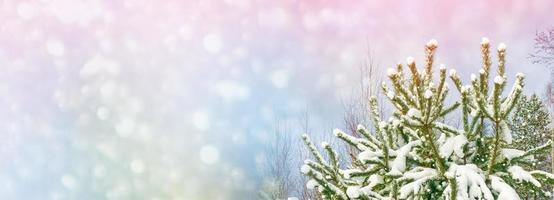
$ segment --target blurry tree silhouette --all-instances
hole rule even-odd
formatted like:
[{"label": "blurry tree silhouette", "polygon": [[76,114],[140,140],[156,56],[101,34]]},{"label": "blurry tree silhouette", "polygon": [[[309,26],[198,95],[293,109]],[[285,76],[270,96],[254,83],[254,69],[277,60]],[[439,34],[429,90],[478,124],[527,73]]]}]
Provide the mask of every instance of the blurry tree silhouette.
[{"label": "blurry tree silhouette", "polygon": [[551,29],[541,32],[537,32],[536,34],[534,47],[535,49],[534,53],[531,54],[531,58],[533,62],[533,63],[550,65],[554,64],[554,28],[549,28]]},{"label": "blurry tree silhouette", "polygon": [[[348,134],[356,137],[360,137],[357,128],[359,124],[365,124],[369,123],[368,117],[369,115],[369,100],[371,96],[376,96],[380,90],[380,84],[382,81],[380,71],[377,66],[371,52],[368,50],[366,59],[359,69],[359,93],[353,93],[357,95],[351,97],[349,101],[343,104],[344,111],[343,122],[346,130]],[[360,153],[357,149],[351,146],[347,146],[346,149],[351,161],[356,161],[355,157]],[[380,111],[385,111],[384,107],[380,106]],[[380,103],[382,99],[379,99],[379,105],[385,105]],[[351,163],[355,166],[356,166],[356,163]]]},{"label": "blurry tree silhouette", "polygon": [[[309,190],[303,184],[307,182],[306,177],[301,175],[299,169],[305,159],[309,157],[309,152],[305,149],[295,136],[299,136],[303,133],[310,133],[309,124],[309,113],[307,109],[303,116],[301,116],[298,124],[300,130],[292,130],[290,124],[284,124],[278,120],[275,122],[275,126],[270,145],[267,149],[265,163],[263,167],[263,175],[265,180],[260,192],[260,196],[264,199],[286,199],[289,197],[296,197],[301,200],[322,200],[321,196],[317,190]],[[370,52],[367,53],[368,57],[359,68],[359,87],[352,97],[344,104],[343,124],[352,136],[359,134],[356,130],[358,124],[368,124],[369,108],[368,104],[370,96],[378,94],[381,85],[380,72],[375,64]],[[342,155],[348,155],[351,157],[341,157],[346,164],[356,159],[353,157],[358,154],[357,150],[338,142],[331,145],[336,147]],[[302,159],[296,159],[300,154]],[[337,141],[335,140],[326,140],[329,141]]]},{"label": "blurry tree silhouette", "polygon": [[546,92],[546,97],[547,103],[549,107],[550,112],[554,111],[554,97],[553,90],[554,84],[553,80],[554,76],[554,71],[553,67],[554,61],[554,27],[542,32],[537,32],[534,43],[534,52],[530,56],[533,63],[545,65],[550,72],[551,75],[550,82],[547,87]]},{"label": "blurry tree silhouette", "polygon": [[[554,113],[554,59],[554,27],[545,31],[536,33],[534,48],[534,52],[532,53],[530,57],[533,63],[546,65],[547,68],[550,72],[550,81],[546,87],[545,98],[545,102],[551,115]],[[554,146],[551,152],[551,156],[554,157]],[[552,168],[552,172],[554,172],[554,161],[551,166]]]},{"label": "blurry tree silhouette", "polygon": [[265,149],[266,155],[263,166],[262,172],[264,177],[260,194],[263,199],[269,199],[273,200],[280,199],[287,199],[287,197],[292,190],[299,187],[296,187],[298,176],[293,174],[293,171],[295,174],[295,168],[293,168],[295,157],[299,157],[293,153],[295,153],[293,147],[297,140],[290,137],[290,132],[291,133],[289,125],[278,120],[276,120],[275,125],[268,147]]}]

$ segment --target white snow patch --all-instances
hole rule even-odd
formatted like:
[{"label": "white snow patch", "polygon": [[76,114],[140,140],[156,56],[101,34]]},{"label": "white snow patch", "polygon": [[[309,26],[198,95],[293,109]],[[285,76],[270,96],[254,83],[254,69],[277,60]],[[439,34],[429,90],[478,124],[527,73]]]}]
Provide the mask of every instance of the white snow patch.
[{"label": "white snow patch", "polygon": [[498,51],[505,51],[506,49],[506,44],[504,43],[500,43],[498,46]]},{"label": "white snow patch", "polygon": [[512,135],[511,131],[509,127],[505,121],[501,121],[500,124],[502,132],[502,138],[507,144],[511,144],[512,142]]},{"label": "white snow patch", "polygon": [[410,151],[411,151],[414,146],[421,144],[422,143],[418,140],[409,143],[403,146],[399,149],[396,152],[396,157],[392,163],[391,165],[391,169],[390,174],[393,175],[401,175],[406,169],[406,157]]},{"label": "white snow patch", "polygon": [[483,37],[481,40],[481,44],[483,45],[487,45],[491,42],[490,41],[487,37]]},{"label": "white snow patch", "polygon": [[[457,186],[457,190],[456,199],[478,199],[495,200],[485,181],[485,178],[482,171],[476,165],[472,164],[462,165],[453,164],[448,168],[447,176],[455,177]],[[448,185],[446,193],[452,191]]]},{"label": "white snow patch", "polygon": [[322,148],[326,148],[329,147],[329,143],[324,141],[325,142],[321,142],[321,146]]},{"label": "white snow patch", "polygon": [[430,176],[434,176],[437,175],[437,171],[436,170],[431,168],[427,168],[417,167],[403,174],[402,179],[411,180],[415,180]]},{"label": "white snow patch", "polygon": [[313,189],[319,185],[318,182],[313,179],[310,179],[306,184],[307,189]]},{"label": "white snow patch", "polygon": [[438,46],[438,41],[435,39],[431,39],[431,40],[427,42],[426,46],[430,48],[433,48]]},{"label": "white snow patch", "polygon": [[413,57],[407,57],[407,59],[406,60],[408,65],[412,65],[415,64],[415,61]]},{"label": "white snow patch", "polygon": [[492,189],[498,192],[498,199],[507,200],[520,200],[520,198],[517,193],[511,186],[507,184],[500,178],[496,176],[492,175],[490,177],[491,181],[491,185]]},{"label": "white snow patch", "polygon": [[[334,135],[338,137],[340,135],[344,134],[344,132],[339,129],[334,129],[333,132]],[[358,125],[357,128],[357,130],[361,130],[366,128],[362,125]]]},{"label": "white snow patch", "polygon": [[308,165],[304,164],[305,165],[302,165],[300,169],[301,173],[305,174],[309,173],[311,169]]},{"label": "white snow patch", "polygon": [[501,153],[506,159],[510,160],[516,157],[518,157],[524,155],[525,152],[517,149],[503,149],[502,148]]},{"label": "white snow patch", "polygon": [[387,96],[389,99],[393,99],[395,96],[394,92],[390,91],[387,92]]},{"label": "white snow patch", "polygon": [[442,70],[440,71],[445,70],[446,70],[446,68],[445,64],[441,63],[439,66],[439,70]]},{"label": "white snow patch", "polygon": [[383,177],[379,175],[375,174],[371,175],[368,179],[369,183],[366,187],[368,187],[370,189],[374,187],[379,184],[383,183]]},{"label": "white snow patch", "polygon": [[410,117],[421,118],[422,116],[422,114],[419,110],[414,108],[410,108],[407,113],[408,116]]},{"label": "white snow patch", "polygon": [[362,161],[374,160],[378,159],[379,156],[382,156],[382,153],[380,152],[375,152],[370,150],[366,150],[358,154],[357,158],[361,161],[364,162]]},{"label": "white snow patch", "polygon": [[469,85],[465,85],[461,87],[461,93],[468,93],[469,92],[471,87]]},{"label": "white snow patch", "polygon": [[472,109],[470,113],[470,114],[472,117],[476,117],[478,113],[478,110],[476,109]]},{"label": "white snow patch", "polygon": [[512,166],[508,168],[508,171],[515,180],[524,181],[529,182],[536,186],[540,188],[541,186],[540,182],[535,179],[530,173],[519,166]]},{"label": "white snow patch", "polygon": [[554,174],[539,170],[535,170],[530,172],[532,174],[539,174],[547,177],[551,179],[554,179]]},{"label": "white snow patch", "polygon": [[392,124],[394,127],[398,127],[400,124],[400,120],[396,119],[394,119],[392,120]]},{"label": "white snow patch", "polygon": [[387,70],[387,74],[388,76],[392,76],[397,74],[397,70],[393,68],[388,68]]},{"label": "white snow patch", "polygon": [[358,186],[351,186],[347,188],[346,192],[348,197],[353,198],[358,198],[360,195],[360,189],[359,191],[360,187]]},{"label": "white snow patch", "polygon": [[477,76],[476,75],[472,73],[470,76],[470,78],[472,82],[477,80]]},{"label": "white snow patch", "polygon": [[358,169],[347,169],[345,170],[341,170],[342,173],[345,178],[349,179],[351,178],[351,174],[355,172],[360,172],[360,170]]},{"label": "white snow patch", "polygon": [[430,90],[426,90],[424,94],[424,98],[426,99],[430,99],[433,95],[432,91]]},{"label": "white snow patch", "polygon": [[431,179],[432,179],[437,176],[437,174],[436,170],[427,168],[417,168],[405,173],[402,179],[413,179],[414,181],[404,185],[400,188],[400,199],[406,199],[411,193],[418,194],[422,184]]},{"label": "white snow patch", "polygon": [[463,135],[456,135],[458,136],[451,137],[447,139],[446,140],[444,144],[440,146],[439,150],[441,157],[448,158],[454,151],[454,153],[458,158],[462,158],[464,156],[463,147],[468,141],[467,138]]},{"label": "white snow patch", "polygon": [[494,82],[497,84],[499,84],[499,85],[504,83],[504,78],[501,76],[497,76],[494,78]]},{"label": "white snow patch", "polygon": [[454,69],[450,69],[449,71],[449,75],[452,77],[456,76],[457,75],[457,71]]},{"label": "white snow patch", "polygon": [[380,121],[378,124],[378,125],[380,129],[384,129],[387,128],[388,124],[384,121]]}]

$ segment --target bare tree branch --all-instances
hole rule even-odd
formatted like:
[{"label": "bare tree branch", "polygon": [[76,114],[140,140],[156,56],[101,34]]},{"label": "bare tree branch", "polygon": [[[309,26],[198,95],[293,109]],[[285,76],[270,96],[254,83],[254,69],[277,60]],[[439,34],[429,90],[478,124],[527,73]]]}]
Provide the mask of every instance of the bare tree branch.
[{"label": "bare tree branch", "polygon": [[531,58],[533,63],[550,65],[554,64],[554,28],[549,28],[551,29],[541,32],[537,32],[536,34],[534,46],[534,53],[531,54],[530,57]]}]

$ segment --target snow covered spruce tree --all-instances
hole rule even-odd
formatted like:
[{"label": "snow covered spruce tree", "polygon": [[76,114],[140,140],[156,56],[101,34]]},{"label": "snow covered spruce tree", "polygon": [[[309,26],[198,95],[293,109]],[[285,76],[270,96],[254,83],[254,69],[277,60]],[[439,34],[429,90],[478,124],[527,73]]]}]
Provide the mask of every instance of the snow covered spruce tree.
[{"label": "snow covered spruce tree", "polygon": [[[549,127],[551,120],[547,109],[538,96],[534,94],[530,96],[522,96],[515,108],[513,113],[509,120],[509,124],[513,134],[514,139],[513,142],[515,148],[522,150],[528,150],[548,142],[553,136],[552,131]],[[535,158],[539,159],[537,163],[532,165],[537,165],[539,169],[546,171],[550,171],[551,166],[548,158],[548,154]]]},{"label": "snow covered spruce tree", "polygon": [[[438,71],[438,80],[433,76],[434,54],[437,47],[436,39],[429,41],[425,47],[425,63],[423,71],[417,68],[413,58],[407,58],[407,71],[401,63],[396,68],[388,70],[389,85],[383,83],[382,88],[394,109],[389,120],[383,120],[379,114],[375,96],[370,99],[371,116],[373,127],[369,129],[359,124],[358,131],[362,137],[357,138],[336,129],[333,134],[361,151],[348,169],[342,169],[336,151],[325,141],[321,145],[327,156],[322,155],[306,134],[302,137],[315,160],[306,160],[300,171],[310,179],[305,186],[318,190],[324,199],[462,199],[520,199],[514,187],[525,187],[530,192],[543,196],[552,195],[540,188],[545,184],[554,185],[554,175],[533,168],[534,156],[549,151],[552,141],[526,151],[513,149],[511,131],[506,121],[522,93],[524,74],[517,74],[512,88],[503,97],[506,86],[505,65],[505,44],[500,44],[498,48],[498,66],[491,87],[489,79],[491,72],[491,62],[488,39],[484,38],[481,44],[483,65],[477,76],[472,74],[470,84],[464,85],[455,70],[451,69],[448,74],[459,94],[458,100],[450,104],[445,101],[449,91],[447,80],[447,68],[441,64]],[[457,127],[442,122],[448,115],[460,114],[461,126]],[[485,129],[485,125],[492,127]]]},{"label": "snow covered spruce tree", "polygon": [[[553,136],[552,131],[549,127],[551,121],[547,109],[538,96],[534,94],[530,96],[522,96],[516,105],[514,111],[509,119],[508,123],[513,134],[513,145],[515,149],[524,150],[529,150],[537,146],[542,145],[550,140]],[[532,162],[532,166],[541,170],[551,172],[552,158],[550,154],[535,155],[536,162]],[[535,198],[535,194],[526,192],[528,190],[524,187],[515,187],[519,194],[526,193],[524,196],[528,199],[547,199],[545,198]],[[543,185],[543,191],[551,191],[552,189],[551,185]]]}]

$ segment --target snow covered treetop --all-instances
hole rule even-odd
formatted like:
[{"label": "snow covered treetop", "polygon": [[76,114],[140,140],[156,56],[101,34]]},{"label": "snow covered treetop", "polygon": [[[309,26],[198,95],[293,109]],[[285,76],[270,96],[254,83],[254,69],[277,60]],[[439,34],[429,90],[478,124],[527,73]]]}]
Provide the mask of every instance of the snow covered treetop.
[{"label": "snow covered treetop", "polygon": [[[550,196],[549,192],[541,191],[541,186],[554,184],[554,175],[546,172],[533,169],[533,156],[548,151],[552,146],[552,141],[527,151],[512,148],[512,134],[506,120],[522,93],[524,76],[518,74],[509,92],[503,97],[506,86],[505,65],[506,46],[501,44],[498,49],[498,66],[493,81],[489,80],[492,64],[489,48],[491,42],[485,38],[480,42],[483,64],[478,75],[473,75],[469,84],[465,85],[454,69],[450,69],[449,77],[458,91],[457,101],[451,102],[444,101],[449,94],[446,65],[441,65],[438,70],[438,76],[434,77],[433,71],[435,51],[438,47],[438,41],[430,40],[425,46],[425,63],[420,71],[413,58],[409,56],[406,67],[408,72],[404,73],[405,66],[399,64],[387,73],[390,84],[382,84],[382,90],[394,109],[390,118],[383,120],[379,114],[376,97],[370,98],[371,129],[359,124],[356,134],[349,134],[335,128],[334,134],[353,148],[357,156],[348,156],[336,151],[325,141],[320,147],[327,153],[322,155],[306,134],[303,139],[315,160],[306,160],[300,171],[310,179],[306,187],[316,189],[323,199],[489,199],[519,199],[518,194],[531,193],[542,196]],[[351,157],[351,162],[340,165],[338,156]],[[460,119],[452,124],[443,123],[453,119]],[[348,166],[345,170],[339,166]]]}]

